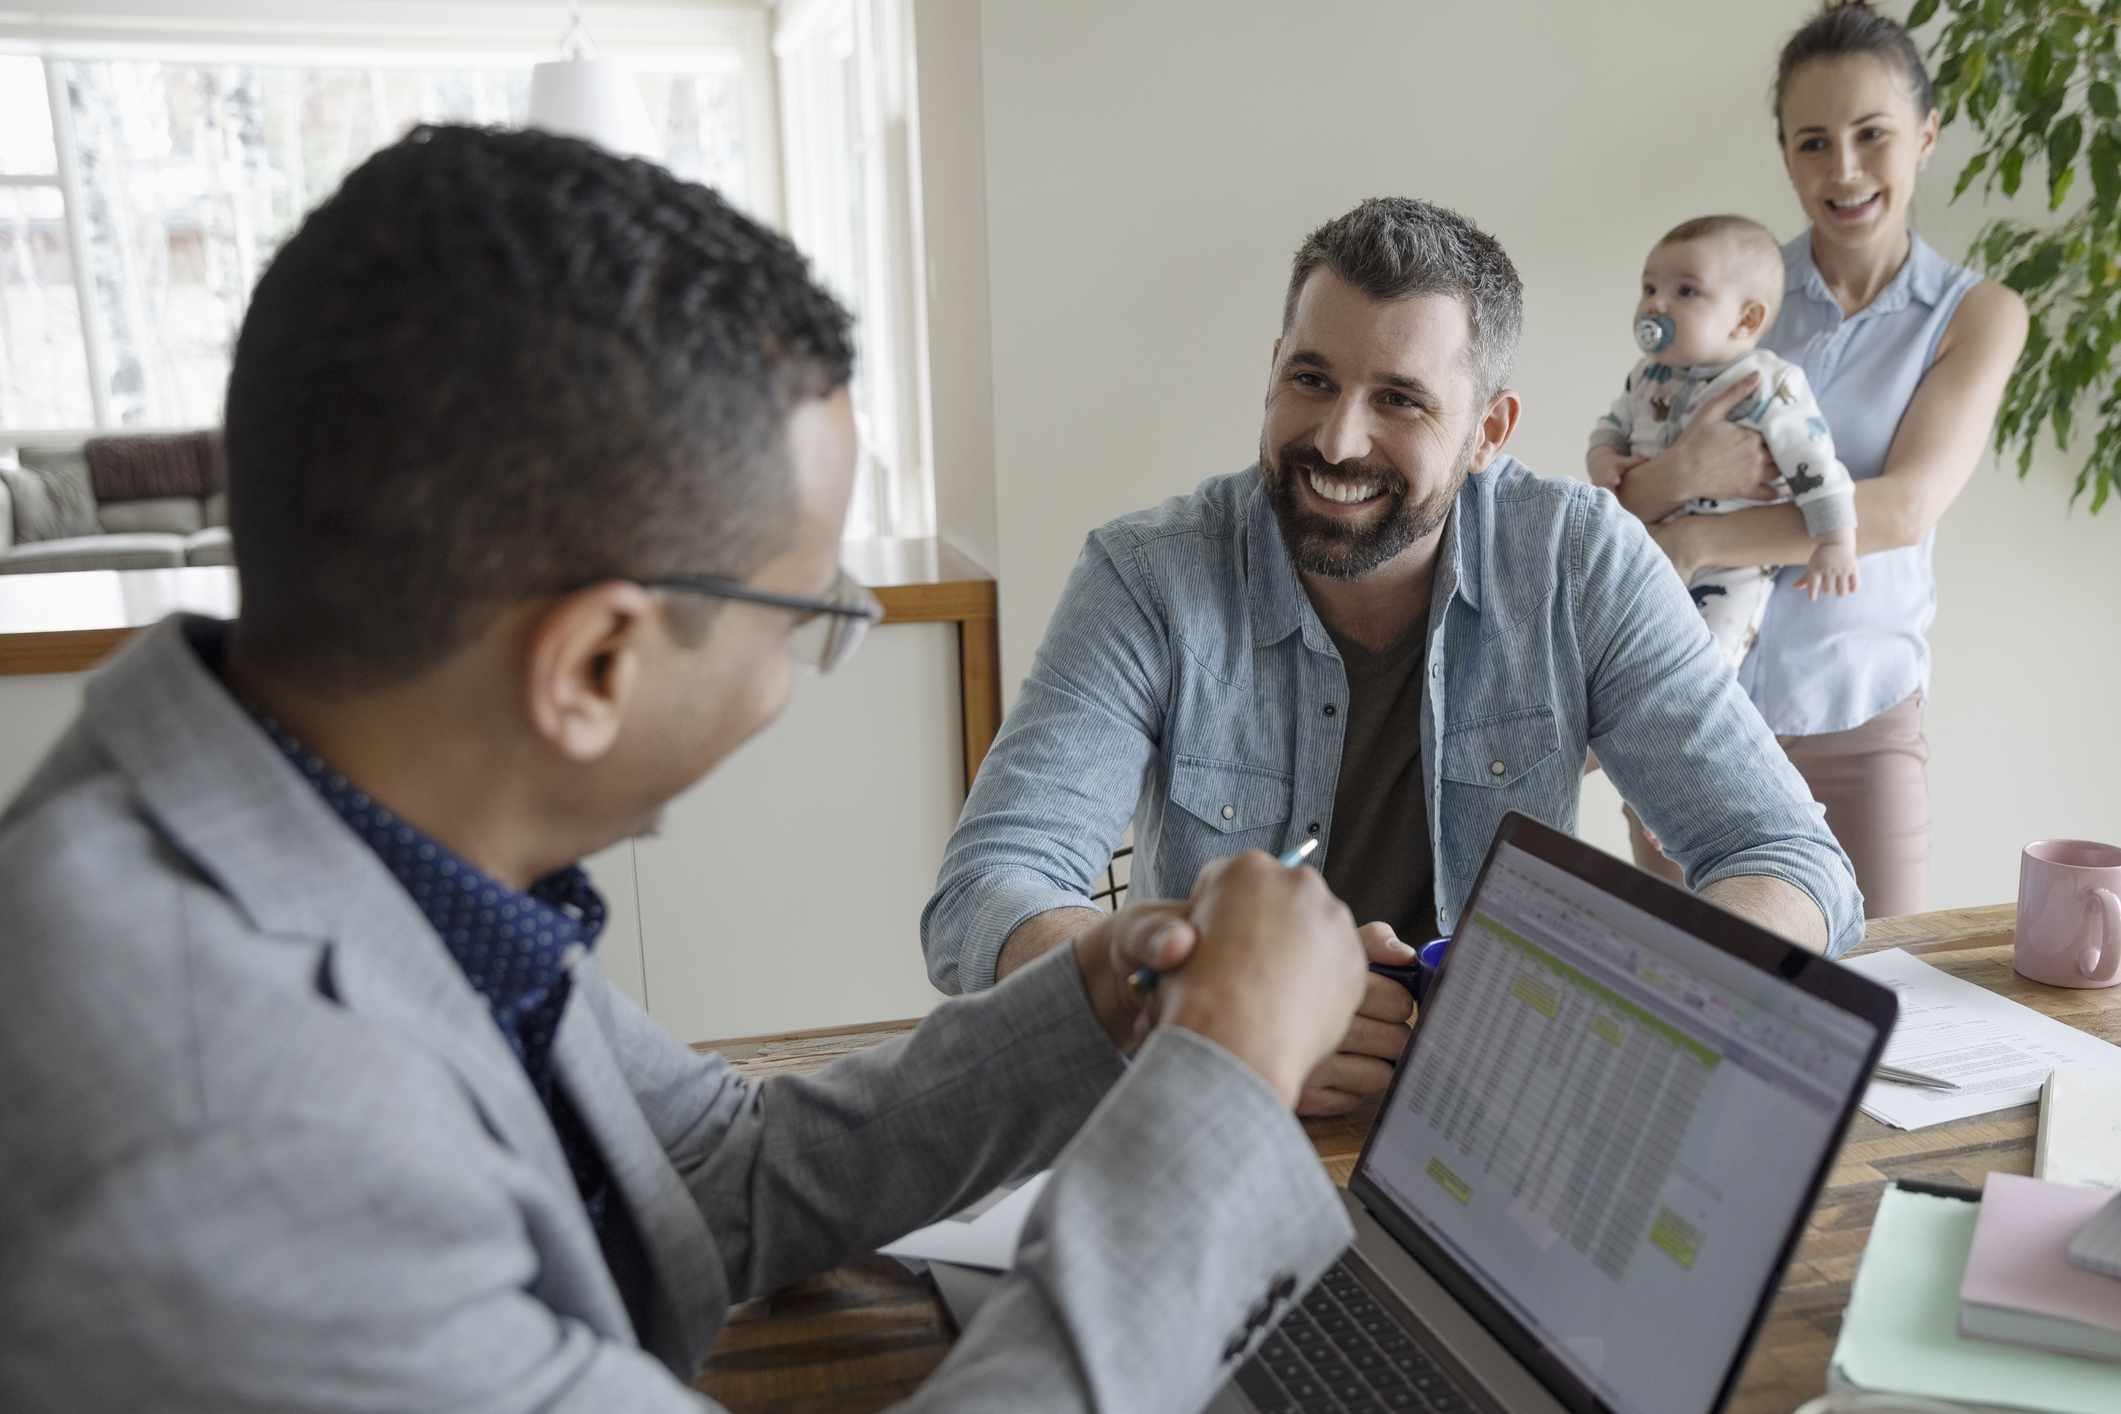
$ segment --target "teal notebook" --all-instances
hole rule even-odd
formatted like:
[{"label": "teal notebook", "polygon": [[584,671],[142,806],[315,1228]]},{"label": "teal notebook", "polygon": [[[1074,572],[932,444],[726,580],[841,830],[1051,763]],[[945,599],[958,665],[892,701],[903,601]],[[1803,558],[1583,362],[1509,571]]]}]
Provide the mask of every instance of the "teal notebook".
[{"label": "teal notebook", "polygon": [[1965,1407],[2003,1411],[2046,1411],[2050,1414],[2112,1414],[2121,1409],[2121,1369],[2110,1363],[1959,1336],[1959,1295],[1979,1212],[1978,1202],[1913,1192],[1889,1184],[1885,1189],[1843,1319],[1829,1377],[1837,1387],[1921,1396]]}]

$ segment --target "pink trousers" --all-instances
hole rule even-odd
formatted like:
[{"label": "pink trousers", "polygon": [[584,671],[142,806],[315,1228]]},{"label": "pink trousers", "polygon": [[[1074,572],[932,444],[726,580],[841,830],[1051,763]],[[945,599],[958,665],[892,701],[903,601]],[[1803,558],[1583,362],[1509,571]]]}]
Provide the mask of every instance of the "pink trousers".
[{"label": "pink trousers", "polygon": [[[1927,905],[1930,814],[1926,770],[1929,749],[1922,728],[1920,692],[1871,720],[1846,731],[1780,739],[1787,754],[1825,810],[1825,822],[1852,860],[1868,918],[1923,912]],[[1632,808],[1625,809],[1636,864],[1675,882],[1680,882],[1680,868],[1650,844]]]}]

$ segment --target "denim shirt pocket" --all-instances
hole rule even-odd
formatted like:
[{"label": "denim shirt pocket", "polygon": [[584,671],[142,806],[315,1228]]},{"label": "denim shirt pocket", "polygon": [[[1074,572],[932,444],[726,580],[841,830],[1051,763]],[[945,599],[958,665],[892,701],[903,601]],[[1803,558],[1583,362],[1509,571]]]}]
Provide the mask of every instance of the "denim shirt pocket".
[{"label": "denim shirt pocket", "polygon": [[[1535,707],[1497,715],[1448,729],[1439,740],[1439,821],[1442,833],[1438,854],[1449,878],[1459,881],[1458,889],[1469,888],[1506,813],[1514,810],[1555,825],[1568,820],[1569,793],[1579,788],[1580,762],[1573,768],[1562,762],[1555,714],[1550,707]],[[1439,921],[1448,933],[1457,926],[1456,910],[1464,906],[1463,896],[1438,887]]]},{"label": "denim shirt pocket", "polygon": [[1278,847],[1293,809],[1293,779],[1290,775],[1255,766],[1180,754],[1173,756],[1168,808],[1164,809],[1155,869],[1164,894],[1184,898],[1201,868],[1215,859],[1253,848],[1271,851]]},{"label": "denim shirt pocket", "polygon": [[1559,752],[1560,746],[1554,712],[1548,707],[1534,707],[1479,720],[1448,729],[1440,741],[1439,773],[1446,782],[1501,791],[1513,786]]},{"label": "denim shirt pocket", "polygon": [[[1219,835],[1243,835],[1285,824],[1292,810],[1293,777],[1264,768],[1179,754],[1174,756],[1170,800],[1195,823]],[[1236,841],[1226,847],[1225,853],[1250,846],[1251,841]]]}]

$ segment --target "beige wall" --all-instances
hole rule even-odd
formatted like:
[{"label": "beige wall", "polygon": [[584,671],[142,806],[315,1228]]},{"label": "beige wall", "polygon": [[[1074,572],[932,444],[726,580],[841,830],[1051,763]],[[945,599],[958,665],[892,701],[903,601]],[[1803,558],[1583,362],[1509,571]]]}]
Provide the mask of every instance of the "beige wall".
[{"label": "beige wall", "polygon": [[[1527,414],[1511,450],[1549,474],[1577,474],[1585,431],[1631,360],[1625,325],[1645,244],[1674,221],[1713,210],[1743,210],[1790,234],[1799,222],[1774,149],[1765,100],[1776,45],[1809,5],[1721,6],[1712,19],[1652,3],[1256,3],[988,0],[979,7],[996,519],[1006,675],[1012,696],[1087,527],[1249,461],[1289,252],[1307,228],[1372,193],[1414,193],[1461,208],[1503,239],[1527,279],[1528,320],[1519,380]],[[1987,465],[1945,524],[1938,551],[1942,596],[1932,717],[1937,906],[1972,904],[2013,894],[2017,846],[2044,832],[2121,836],[2121,752],[2114,740],[2121,588],[2121,511],[2066,517],[2059,468],[2041,464],[2027,486]],[[1933,174],[1922,225],[1946,253],[1962,252],[1980,214],[1945,206],[1956,143]],[[1622,843],[1610,792],[1594,784],[1585,802],[1585,834],[1616,850]],[[929,206],[931,242],[939,220],[979,218]]]}]

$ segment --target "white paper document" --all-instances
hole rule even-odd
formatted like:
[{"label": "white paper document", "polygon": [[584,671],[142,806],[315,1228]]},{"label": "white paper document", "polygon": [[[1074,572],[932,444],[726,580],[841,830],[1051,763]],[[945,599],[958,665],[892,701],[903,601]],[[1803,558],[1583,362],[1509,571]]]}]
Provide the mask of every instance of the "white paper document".
[{"label": "white paper document", "polygon": [[906,1261],[939,1261],[1003,1271],[1012,1268],[1020,1236],[1029,1214],[1051,1171],[1039,1173],[972,1217],[953,1217],[915,1231],[879,1249],[880,1254]]},{"label": "white paper document", "polygon": [[2048,1072],[2060,1065],[2121,1072],[2121,1048],[1942,971],[1897,948],[1845,961],[1844,965],[1895,991],[1900,1015],[1884,1055],[1884,1063],[1958,1083],[1960,1090],[1940,1091],[1873,1080],[1860,1107],[1876,1120],[1908,1131],[2037,1101]]}]

